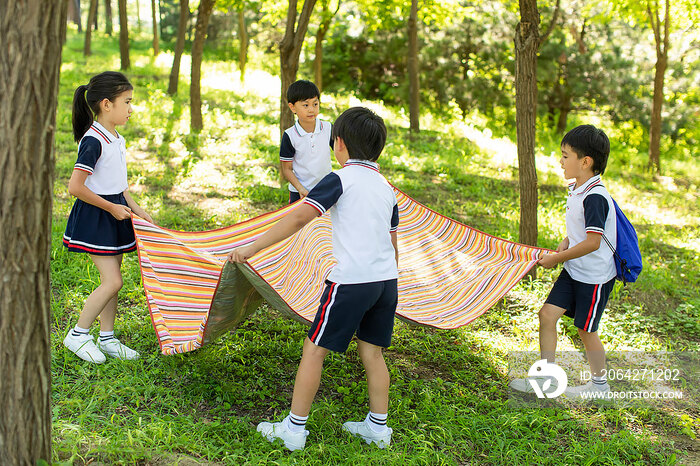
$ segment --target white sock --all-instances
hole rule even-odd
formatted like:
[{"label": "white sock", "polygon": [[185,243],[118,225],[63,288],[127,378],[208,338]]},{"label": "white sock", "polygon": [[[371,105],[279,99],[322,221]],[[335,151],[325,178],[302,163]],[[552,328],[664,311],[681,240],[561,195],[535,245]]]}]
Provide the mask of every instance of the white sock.
[{"label": "white sock", "polygon": [[607,384],[607,378],[604,374],[604,376],[592,376],[592,378],[591,379],[594,387],[601,387],[606,384]]},{"label": "white sock", "polygon": [[114,331],[100,331],[99,335],[100,343],[104,343],[110,340],[114,339]]},{"label": "white sock", "polygon": [[85,329],[80,327],[77,325],[72,329],[71,334],[71,336],[76,337],[85,336],[89,335],[89,329]]},{"label": "white sock", "polygon": [[379,414],[369,411],[369,412],[365,420],[373,432],[380,433],[387,429],[387,423],[388,413]]},{"label": "white sock", "polygon": [[305,425],[308,419],[308,416],[299,416],[294,414],[290,411],[289,415],[283,420],[285,427],[290,431],[294,433],[303,432],[305,429]]}]

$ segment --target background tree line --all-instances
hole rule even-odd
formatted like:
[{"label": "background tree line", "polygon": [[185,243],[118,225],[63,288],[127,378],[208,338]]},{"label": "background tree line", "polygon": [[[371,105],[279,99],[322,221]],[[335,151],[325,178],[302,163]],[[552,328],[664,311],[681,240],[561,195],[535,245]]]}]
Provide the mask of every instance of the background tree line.
[{"label": "background tree line", "polygon": [[[280,75],[279,48],[284,44],[286,23],[301,41],[297,73],[318,82],[326,92],[345,93],[407,107],[412,99],[434,110],[465,118],[477,111],[501,121],[503,129],[515,128],[515,73],[514,30],[519,21],[520,5],[514,1],[407,1],[321,0],[317,1],[227,0],[117,0],[129,6],[127,27],[144,30],[142,23],[154,24],[154,51],[158,53],[157,37],[167,51],[175,50],[179,38],[189,52],[196,39],[196,20],[207,21],[205,51],[213,59],[236,60],[244,71],[250,46],[268,59],[256,64]],[[564,132],[571,114],[594,111],[617,122],[631,124],[648,135],[652,122],[655,90],[664,105],[656,109],[660,121],[659,152],[666,154],[670,146],[692,147],[697,141],[699,39],[696,26],[700,23],[698,5],[691,1],[593,2],[553,0],[536,4],[543,26],[552,26],[550,35],[537,50],[537,114],[545,126]],[[111,34],[112,27],[110,0],[82,0],[83,17]],[[412,6],[416,16],[417,93],[410,99],[410,23]],[[661,174],[661,165],[656,154],[650,157],[650,166]],[[288,22],[289,13],[295,11],[297,23]],[[181,10],[188,14],[180,28]],[[69,4],[81,4],[81,0],[69,0]]]}]

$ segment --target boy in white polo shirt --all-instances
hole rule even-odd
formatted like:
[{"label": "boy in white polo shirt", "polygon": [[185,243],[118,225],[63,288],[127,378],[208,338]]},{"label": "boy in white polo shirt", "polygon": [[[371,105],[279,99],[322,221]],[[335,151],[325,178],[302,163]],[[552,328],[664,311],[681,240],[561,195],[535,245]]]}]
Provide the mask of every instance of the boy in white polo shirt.
[{"label": "boy in white polo shirt", "polygon": [[303,353],[296,377],[290,414],[280,423],[261,422],[257,428],[268,440],[281,439],[289,450],[303,449],[309,432],[305,428],[312,402],[318,389],[325,356],[331,351],[345,352],[354,334],[358,337],[358,348],[367,376],[370,410],[364,422],[345,422],[343,429],[383,448],[390,444],[392,429],[387,427],[388,400],[390,379],[381,349],[390,345],[397,300],[398,256],[397,246],[398,208],[394,190],[380,173],[376,162],[385,144],[386,130],[383,120],[369,109],[356,107],[347,110],[336,120],[333,131],[336,158],[343,168],[327,175],[309,193],[301,204],[250,245],[234,249],[227,258],[233,262],[243,262],[259,251],[292,235],[314,218],[330,210],[332,226],[333,254],[337,262],[327,279],[316,316],[303,346]]},{"label": "boy in white polo shirt", "polygon": [[[583,386],[567,388],[565,395],[569,397],[581,397],[583,392],[608,392],[610,388],[606,379],[605,369],[606,361],[604,348],[597,332],[599,322],[614,284],[616,269],[611,248],[601,240],[603,233],[616,248],[616,215],[612,199],[602,183],[601,176],[606,168],[610,147],[608,138],[603,131],[591,125],[581,125],[568,132],[561,141],[561,165],[564,171],[564,178],[576,180],[568,186],[566,214],[567,237],[557,246],[556,253],[544,255],[538,264],[548,269],[564,262],[563,269],[539,313],[540,327],[539,331],[541,358],[554,363],[557,342],[556,324],[563,314],[572,317],[583,342],[591,370],[592,380]],[[511,387],[523,391],[530,391],[525,379],[516,379],[511,383]]]},{"label": "boy in white polo shirt", "polygon": [[290,85],[287,91],[287,97],[289,108],[297,117],[295,124],[283,133],[280,148],[280,161],[282,174],[289,183],[289,200],[290,204],[306,196],[311,189],[326,175],[331,172],[331,160],[330,151],[333,147],[333,141],[331,137],[332,125],[328,122],[317,118],[320,108],[320,92],[315,84],[307,80],[298,80]]}]

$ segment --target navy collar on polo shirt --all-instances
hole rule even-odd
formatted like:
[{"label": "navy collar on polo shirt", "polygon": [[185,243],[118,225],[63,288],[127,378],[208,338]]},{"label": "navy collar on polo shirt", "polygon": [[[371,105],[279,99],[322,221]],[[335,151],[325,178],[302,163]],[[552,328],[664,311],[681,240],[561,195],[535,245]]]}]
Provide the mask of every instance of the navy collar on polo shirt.
[{"label": "navy collar on polo shirt", "polygon": [[376,171],[379,171],[379,163],[366,160],[354,159],[350,159],[345,163],[344,167],[350,166],[354,165],[361,166],[372,169]]},{"label": "navy collar on polo shirt", "polygon": [[315,127],[313,133],[307,132],[306,132],[300,124],[298,120],[295,123],[295,129],[298,135],[302,137],[311,134],[315,134],[320,133],[323,129],[323,122],[318,118],[316,118],[315,125]]},{"label": "navy collar on polo shirt", "polygon": [[120,136],[115,136],[107,130],[98,122],[95,119],[92,124],[93,129],[99,134],[106,140],[107,144],[110,144],[120,139]]},{"label": "navy collar on polo shirt", "polygon": [[594,175],[582,185],[575,189],[575,182],[569,184],[569,189],[572,194],[581,194],[586,192],[602,181],[600,175]]}]

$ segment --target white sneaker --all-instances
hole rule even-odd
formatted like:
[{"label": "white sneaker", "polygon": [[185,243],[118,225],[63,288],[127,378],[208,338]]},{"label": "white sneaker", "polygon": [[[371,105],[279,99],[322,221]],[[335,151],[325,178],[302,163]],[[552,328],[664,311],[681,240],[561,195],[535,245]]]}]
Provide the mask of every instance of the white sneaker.
[{"label": "white sneaker", "polygon": [[105,362],[106,358],[105,356],[95,344],[92,337],[89,335],[74,336],[71,328],[63,341],[63,344],[80,358],[86,361],[100,364]]},{"label": "white sneaker", "polygon": [[302,449],[304,448],[307,436],[309,435],[309,431],[305,430],[301,432],[292,432],[285,426],[283,422],[269,423],[271,422],[260,422],[257,427],[257,431],[261,433],[268,441],[272,442],[276,439],[282,439],[286,448],[292,451]]},{"label": "white sneaker", "polygon": [[101,350],[108,355],[117,359],[130,360],[138,359],[140,355],[138,352],[124,345],[116,338],[113,338],[105,342],[98,341],[98,345]]},{"label": "white sneaker", "polygon": [[590,381],[584,385],[568,388],[564,391],[564,396],[569,399],[576,400],[605,400],[609,399],[610,390],[610,386],[607,382],[601,385],[595,384],[591,381]]},{"label": "white sneaker", "polygon": [[[517,379],[512,380],[509,384],[511,388],[517,391],[527,393],[535,393],[533,388],[529,381],[531,379],[535,380],[538,386],[542,387],[543,390],[548,392],[556,390],[557,386],[558,386],[557,381],[554,377],[535,376],[533,377]],[[545,386],[546,380],[551,380],[550,385]]]},{"label": "white sneaker", "polygon": [[365,421],[357,422],[348,422],[343,423],[342,429],[353,435],[358,436],[365,440],[367,444],[375,443],[380,448],[387,448],[390,444],[393,430],[387,427],[384,431],[378,433],[371,429],[371,428]]}]

